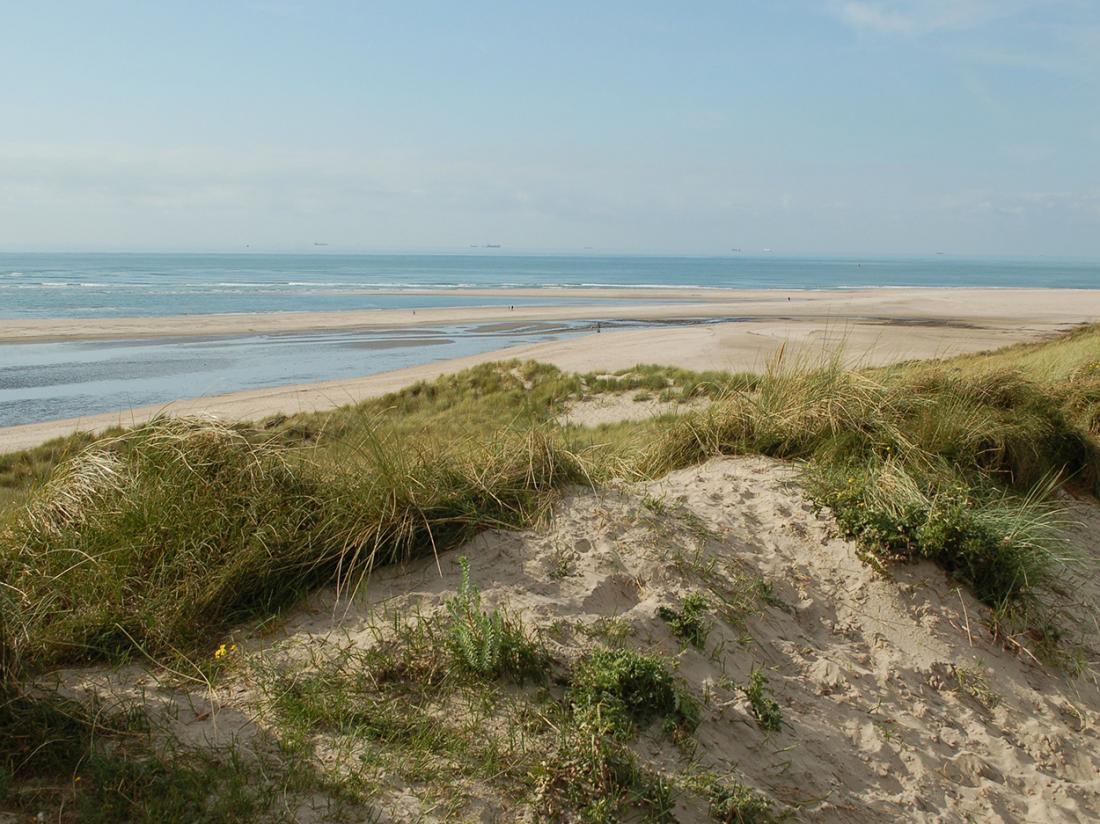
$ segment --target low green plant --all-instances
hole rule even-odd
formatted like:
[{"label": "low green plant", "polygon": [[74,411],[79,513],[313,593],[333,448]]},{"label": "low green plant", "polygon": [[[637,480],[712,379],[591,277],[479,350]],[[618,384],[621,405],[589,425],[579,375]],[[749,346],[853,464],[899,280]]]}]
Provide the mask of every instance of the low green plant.
[{"label": "low green plant", "polygon": [[394,770],[409,780],[421,777],[417,765],[427,759],[445,759],[456,762],[468,760],[479,742],[472,740],[461,730],[433,713],[435,705],[410,685],[394,685],[381,689],[357,673],[330,664],[314,669],[281,675],[265,685],[283,750],[308,761],[313,755],[313,736],[318,734],[355,741],[368,748],[379,759],[388,758]]},{"label": "low green plant", "polygon": [[603,616],[594,620],[590,623],[578,622],[576,627],[579,632],[587,637],[597,639],[606,645],[612,647],[621,646],[634,630],[630,620],[622,616],[612,617]]},{"label": "low green plant", "polygon": [[726,824],[776,824],[784,819],[779,815],[771,799],[736,779],[721,781],[714,779],[706,788],[706,795],[709,802],[709,811],[714,820]]},{"label": "low green plant", "polygon": [[988,710],[995,709],[1001,702],[1001,697],[995,690],[990,687],[988,679],[980,671],[965,667],[959,667],[951,666],[951,672],[955,679],[957,689],[973,698],[983,707]]},{"label": "low green plant", "polygon": [[673,633],[683,641],[699,649],[703,649],[711,629],[705,618],[709,609],[709,602],[701,593],[691,593],[684,597],[679,610],[666,606],[658,607],[657,615],[668,624]]},{"label": "low green plant", "polygon": [[9,694],[0,704],[0,809],[56,820],[72,820],[97,824],[122,821],[150,824],[185,824],[189,822],[290,822],[274,802],[277,796],[332,802],[335,808],[349,800],[360,817],[370,815],[359,799],[352,799],[343,788],[326,783],[311,766],[249,753],[246,757],[234,748],[185,747],[166,730],[154,728],[143,707],[111,707],[65,699],[49,692]]},{"label": "low green plant", "polygon": [[598,707],[622,736],[628,733],[633,724],[643,724],[656,718],[669,718],[678,725],[692,729],[698,724],[698,706],[692,697],[677,683],[665,661],[654,655],[647,655],[624,648],[611,649],[601,648],[591,653],[576,666],[570,681],[569,700],[581,713]]},{"label": "low green plant", "polygon": [[456,595],[445,602],[450,618],[448,634],[451,649],[457,664],[467,671],[484,678],[494,678],[506,674],[521,682],[527,678],[544,676],[548,665],[548,657],[541,647],[528,638],[521,624],[505,615],[498,607],[489,612],[482,610],[480,591],[470,579],[468,558],[462,555],[459,559],[461,578]]},{"label": "low green plant", "polygon": [[[32,695],[11,684],[0,692],[0,776],[5,777],[1,783],[14,787],[17,782],[36,782],[70,775],[91,751],[94,732],[97,728],[107,739],[114,732],[129,732],[135,729],[134,719],[118,717],[114,714],[96,710],[53,694]],[[5,796],[0,792],[0,806]]]},{"label": "low green plant", "polygon": [[550,557],[550,577],[554,580],[560,580],[566,577],[572,572],[573,564],[576,559],[576,553],[572,548],[565,546],[560,546],[555,548]]},{"label": "low green plant", "polygon": [[1059,559],[1057,531],[1058,512],[1045,502],[1050,490],[1049,483],[1023,497],[976,486],[948,470],[918,472],[907,467],[899,460],[892,459],[862,467],[840,467],[818,474],[811,487],[818,500],[831,508],[844,535],[857,541],[866,551],[885,559],[929,559],[939,565],[989,606],[1021,605],[1052,582],[1052,568]]},{"label": "low green plant", "polygon": [[783,720],[781,708],[769,691],[767,677],[762,669],[753,669],[747,686],[742,687],[742,691],[749,702],[751,711],[759,727],[766,732],[779,732],[783,724]]},{"label": "low green plant", "polygon": [[79,791],[74,795],[77,820],[91,824],[112,824],[123,821],[139,824],[164,824],[190,822],[197,824],[216,824],[227,821],[243,822],[257,821],[273,812],[274,802],[270,788],[259,777],[258,770],[231,752],[221,755],[176,752],[164,758],[150,753],[135,758],[116,753],[93,754],[80,766]]},{"label": "low green plant", "polygon": [[624,820],[624,813],[631,809],[643,812],[644,820],[661,821],[670,820],[672,805],[672,788],[668,782],[641,765],[625,740],[620,716],[608,711],[605,703],[585,704],[560,709],[552,724],[557,731],[555,744],[549,756],[539,760],[530,773],[535,804],[542,816],[540,820],[578,820],[600,824],[612,824]]}]

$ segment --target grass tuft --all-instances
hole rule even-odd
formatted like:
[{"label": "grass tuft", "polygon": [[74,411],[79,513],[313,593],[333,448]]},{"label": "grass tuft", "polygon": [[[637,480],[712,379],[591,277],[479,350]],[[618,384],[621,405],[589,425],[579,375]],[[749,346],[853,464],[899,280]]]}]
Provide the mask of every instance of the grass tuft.
[{"label": "grass tuft", "polygon": [[1050,481],[1023,497],[989,487],[970,486],[949,470],[918,475],[898,459],[890,459],[864,467],[835,467],[817,472],[809,486],[818,501],[832,509],[844,535],[857,541],[867,551],[882,558],[908,560],[920,558],[932,560],[968,588],[982,601],[995,608],[1012,607],[1023,610],[1034,608],[1039,591],[1056,586],[1056,570],[1064,561],[1057,530],[1062,516],[1058,510],[1047,503],[1051,489]]},{"label": "grass tuft", "polygon": [[714,820],[723,824],[777,824],[786,818],[777,812],[774,803],[766,796],[736,779],[724,781],[712,779],[705,788],[709,804],[709,812]]},{"label": "grass tuft", "polygon": [[316,488],[279,449],[252,442],[241,433],[211,421],[192,419],[160,419],[123,436],[100,441],[60,467],[0,536],[0,552],[9,585],[19,592],[29,654],[42,661],[110,658],[136,648],[157,652],[200,645],[212,630],[260,609],[278,608],[291,597],[289,582],[301,573],[301,565],[323,541]]}]

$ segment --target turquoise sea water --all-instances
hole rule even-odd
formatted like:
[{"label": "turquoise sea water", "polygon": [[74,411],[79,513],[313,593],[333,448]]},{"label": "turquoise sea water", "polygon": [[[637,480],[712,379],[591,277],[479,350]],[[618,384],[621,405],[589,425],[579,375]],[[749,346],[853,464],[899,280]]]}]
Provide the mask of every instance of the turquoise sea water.
[{"label": "turquoise sea water", "polygon": [[[614,300],[554,297],[482,297],[463,293],[460,287],[605,287],[802,288],[833,289],[874,286],[1100,287],[1100,265],[1088,262],[963,260],[939,256],[923,259],[796,258],[731,256],[722,258],[598,257],[478,255],[294,255],[0,254],[0,330],[8,319],[111,317],[447,306],[583,304],[591,307],[591,317],[575,322],[503,330],[492,325],[453,326],[397,331],[316,333],[159,340],[0,344],[0,426],[80,416],[217,393],[370,374],[508,347],[588,333],[597,320],[612,328],[632,323],[602,319],[599,309]],[[441,295],[413,295],[416,288],[455,290]]]},{"label": "turquoise sea water", "polygon": [[0,318],[157,316],[169,314],[258,312],[485,305],[519,303],[566,302],[551,298],[493,298],[453,295],[376,294],[372,290],[475,287],[648,287],[807,288],[824,289],[877,286],[1100,287],[1100,262],[992,260],[947,258],[828,258],[731,255],[717,258],[449,255],[76,254],[0,254]]}]

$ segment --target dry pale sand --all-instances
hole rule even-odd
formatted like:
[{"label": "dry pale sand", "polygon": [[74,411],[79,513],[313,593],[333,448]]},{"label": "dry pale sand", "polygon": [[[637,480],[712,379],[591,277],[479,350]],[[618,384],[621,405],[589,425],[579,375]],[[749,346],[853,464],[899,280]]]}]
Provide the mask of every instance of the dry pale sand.
[{"label": "dry pale sand", "polygon": [[[611,307],[559,307],[420,310],[415,314],[391,311],[59,321],[0,321],[0,342],[255,333],[315,329],[362,329],[446,323],[517,323],[600,317],[663,319],[694,317],[738,317],[744,321],[696,326],[674,326],[605,333],[560,341],[523,346],[359,378],[247,391],[190,399],[185,385],[179,389],[183,400],[168,404],[0,429],[0,452],[20,450],[75,431],[141,423],[160,413],[187,414],[206,413],[229,419],[254,419],[274,414],[322,410],[398,390],[415,382],[488,361],[506,358],[533,358],[570,371],[614,371],[649,362],[695,369],[759,370],[782,346],[790,356],[816,357],[843,346],[850,361],[875,364],[980,351],[1044,336],[1100,317],[1100,290],[883,289],[815,292],[778,293],[769,291],[707,292],[705,304],[694,291],[691,304],[646,303]],[[600,296],[597,290],[557,290],[556,294]]]},{"label": "dry pale sand", "polygon": [[[457,556],[467,554],[486,605],[501,605],[543,633],[558,660],[573,661],[596,643],[593,638],[614,619],[628,647],[667,655],[703,708],[693,768],[736,776],[797,810],[797,820],[828,822],[1082,822],[1100,820],[1100,695],[1092,672],[1071,680],[996,642],[987,627],[988,610],[930,564],[892,568],[887,578],[863,563],[827,514],[817,515],[795,483],[793,466],[765,458],[726,458],[673,473],[660,481],[601,494],[581,493],[561,502],[548,529],[483,535],[461,550],[404,567],[379,570],[351,602],[321,592],[273,631],[238,635],[245,657],[259,668],[313,666],[342,650],[375,645],[392,614],[436,614],[459,583]],[[246,666],[241,676],[210,692],[163,682],[143,670],[62,672],[61,681],[71,692],[137,696],[163,704],[176,731],[189,742],[259,741],[270,720]],[[655,612],[699,590],[715,605],[705,651],[682,646]],[[434,821],[431,790],[379,773],[381,821]],[[473,821],[532,821],[523,801],[482,782],[451,788],[465,796]],[[783,730],[767,735],[755,725],[742,687],[754,668],[764,668],[783,713]],[[674,778],[691,768],[685,751],[672,746],[656,724],[632,745],[642,762]],[[720,608],[734,581],[758,578],[770,583],[777,599],[740,619]],[[1095,505],[1070,504],[1082,525],[1067,529],[1066,537],[1095,569],[1100,512]],[[326,732],[316,740],[330,770],[359,769],[346,740]],[[681,799],[674,816],[680,822],[710,821],[701,802]],[[1080,581],[1079,595],[1094,600],[1097,584],[1095,576]],[[1085,640],[1095,648],[1095,625],[1081,623]],[[477,722],[481,730],[497,729],[492,712]]]},{"label": "dry pale sand", "polygon": [[592,427],[625,421],[635,421],[670,415],[678,415],[705,406],[709,401],[702,398],[696,399],[667,401],[652,397],[650,393],[642,392],[602,393],[570,404],[558,418],[560,424]]}]

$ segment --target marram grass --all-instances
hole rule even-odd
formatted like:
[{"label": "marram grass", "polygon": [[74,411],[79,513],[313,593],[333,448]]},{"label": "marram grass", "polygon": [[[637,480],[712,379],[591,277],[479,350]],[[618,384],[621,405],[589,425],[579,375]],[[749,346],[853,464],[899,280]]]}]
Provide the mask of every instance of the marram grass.
[{"label": "marram grass", "polygon": [[543,514],[553,488],[585,479],[576,461],[544,432],[511,433],[491,444],[453,443],[443,446],[381,441],[347,456],[340,466],[319,467],[306,454],[206,419],[161,418],[119,437],[100,441],[61,466],[0,533],[0,572],[13,600],[23,654],[39,662],[107,659],[139,653],[156,657],[201,648],[233,622],[277,610],[320,582],[350,585],[373,566],[456,546],[483,528],[523,526]]},{"label": "marram grass", "polygon": [[1095,489],[1100,477],[1100,454],[1085,432],[1073,424],[1044,387],[1020,374],[1008,372],[953,376],[931,366],[893,371],[862,372],[846,370],[837,361],[820,368],[771,368],[753,392],[740,392],[676,420],[643,457],[640,468],[645,475],[659,474],[720,454],[765,454],[777,457],[836,462],[900,456],[916,467],[946,462],[959,469],[1019,489],[1027,489],[1055,473]]},{"label": "marram grass", "polygon": [[[11,603],[0,650],[12,662],[44,664],[204,651],[233,622],[278,611],[314,586],[331,583],[350,588],[371,567],[459,545],[481,529],[534,524],[564,485],[656,476],[722,454],[754,453],[804,461],[819,480],[814,492],[820,503],[842,506],[849,467],[871,480],[865,506],[924,545],[924,552],[994,605],[1018,599],[1056,580],[1056,554],[1008,524],[1010,513],[1037,523],[1029,491],[1054,478],[1095,489],[1100,473],[1087,399],[1097,381],[1084,350],[1100,350],[1100,334],[1093,330],[1024,351],[1036,363],[1050,363],[1042,352],[1067,350],[1080,363],[1052,379],[976,358],[869,370],[843,369],[838,358],[823,364],[774,362],[762,376],[700,375],[645,366],[616,375],[570,376],[548,366],[515,362],[485,365],[378,399],[326,413],[272,419],[255,428],[168,417],[94,443],[57,464],[47,482],[37,487],[19,486],[20,506],[9,507],[0,531],[0,580]],[[591,430],[554,422],[566,403],[603,391],[663,388],[682,394],[707,394],[717,402],[682,415]],[[877,483],[889,466],[913,480],[930,523],[903,523],[903,487]],[[959,523],[944,520],[947,488],[971,490],[966,541],[958,538]],[[7,458],[6,465],[34,467],[11,475],[26,480],[44,476],[42,461]],[[978,532],[1000,545],[996,552],[973,552]],[[83,445],[81,439],[50,448],[59,458]],[[858,523],[851,533],[870,543],[872,532]]]}]

